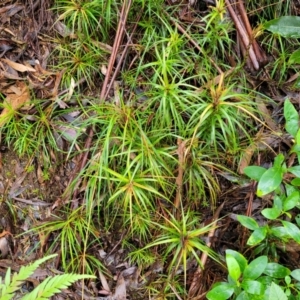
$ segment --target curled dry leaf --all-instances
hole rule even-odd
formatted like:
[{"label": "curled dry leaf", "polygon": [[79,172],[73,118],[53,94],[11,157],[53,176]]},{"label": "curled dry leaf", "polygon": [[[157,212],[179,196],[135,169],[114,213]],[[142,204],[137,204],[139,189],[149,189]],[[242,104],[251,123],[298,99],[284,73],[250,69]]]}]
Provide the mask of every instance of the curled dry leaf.
[{"label": "curled dry leaf", "polygon": [[7,95],[6,96],[6,97],[3,104],[4,108],[1,113],[0,116],[0,127],[4,125],[9,119],[14,112],[27,103],[28,104],[30,100],[30,93],[28,88],[24,82],[16,82],[15,86],[11,86],[6,90],[2,92]]},{"label": "curled dry leaf", "polygon": [[0,246],[1,258],[5,258],[8,254],[9,250],[8,242],[5,236],[4,236],[0,238]]},{"label": "curled dry leaf", "polygon": [[113,299],[120,300],[126,300],[126,286],[124,278],[122,274],[120,274],[118,278],[116,287],[115,292],[113,296]]},{"label": "curled dry leaf", "polygon": [[2,58],[1,60],[14,69],[20,72],[35,72],[36,70],[30,66],[28,66],[18,63],[12,61],[8,59]]}]

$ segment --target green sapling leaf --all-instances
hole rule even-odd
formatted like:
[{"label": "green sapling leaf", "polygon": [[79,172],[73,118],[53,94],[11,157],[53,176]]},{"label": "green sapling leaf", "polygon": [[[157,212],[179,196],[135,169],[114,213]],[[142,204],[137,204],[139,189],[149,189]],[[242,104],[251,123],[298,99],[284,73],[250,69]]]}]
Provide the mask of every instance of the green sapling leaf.
[{"label": "green sapling leaf", "polygon": [[299,191],[295,191],[285,199],[283,203],[283,207],[284,211],[288,211],[292,209],[298,205],[299,203],[300,195]]},{"label": "green sapling leaf", "polygon": [[261,177],[267,170],[268,169],[258,166],[248,166],[244,168],[244,174],[253,180],[258,181],[259,181]]},{"label": "green sapling leaf", "polygon": [[291,283],[291,277],[290,276],[286,276],[285,279],[285,283],[288,285],[292,284]]},{"label": "green sapling leaf", "polygon": [[287,171],[291,173],[299,178],[300,178],[300,165],[296,166],[294,166],[287,169]]},{"label": "green sapling leaf", "polygon": [[256,279],[263,274],[268,262],[268,260],[267,256],[260,256],[252,261],[245,269],[243,273],[243,279],[255,280]]},{"label": "green sapling leaf", "polygon": [[[300,145],[300,128],[299,128],[296,135],[296,145]],[[299,162],[300,164],[300,161],[298,161]]]},{"label": "green sapling leaf", "polygon": [[256,221],[252,218],[247,216],[239,215],[238,214],[237,219],[244,227],[245,227],[251,230],[254,230],[259,228],[259,226]]},{"label": "green sapling leaf", "polygon": [[295,218],[295,220],[298,226],[300,227],[300,214],[297,214]]},{"label": "green sapling leaf", "polygon": [[278,238],[286,240],[286,239],[290,239],[290,237],[286,228],[282,226],[278,226],[276,227],[271,227],[270,229],[270,233],[276,237],[278,237]]},{"label": "green sapling leaf", "polygon": [[239,282],[238,281],[241,275],[241,272],[240,267],[237,261],[231,254],[227,253],[226,254],[226,261],[229,274],[229,275],[235,282]]},{"label": "green sapling leaf", "polygon": [[281,221],[283,225],[287,230],[287,231],[291,238],[297,242],[298,243],[300,243],[300,231],[299,227],[292,223],[287,221],[283,221],[283,220]]},{"label": "green sapling leaf", "polygon": [[288,61],[288,64],[291,65],[296,64],[300,64],[300,50],[297,50],[293,52],[290,57]]},{"label": "green sapling leaf", "polygon": [[246,291],[242,291],[237,297],[236,300],[251,300],[253,296],[248,294]]},{"label": "green sapling leaf", "polygon": [[284,103],[284,115],[286,123],[285,126],[286,131],[294,137],[296,137],[297,133],[297,132],[299,129],[299,114],[289,99],[286,99]]},{"label": "green sapling leaf", "polygon": [[[292,145],[290,152],[291,153],[296,153],[298,160],[298,164],[300,161],[300,142],[298,142],[298,137],[297,139],[297,142],[296,143]],[[298,136],[298,134],[297,132],[297,138]]]},{"label": "green sapling leaf", "polygon": [[264,226],[257,229],[252,233],[247,242],[247,245],[253,246],[258,244],[263,240],[266,238],[267,232],[267,228],[268,227]]},{"label": "green sapling leaf", "polygon": [[299,38],[300,36],[300,17],[294,16],[284,16],[264,23],[262,27],[274,34],[277,34],[284,37],[289,38]]},{"label": "green sapling leaf", "polygon": [[283,207],[283,200],[285,199],[285,195],[275,195],[274,198],[273,203],[273,207],[275,207],[280,210],[282,211]]},{"label": "green sapling leaf", "polygon": [[274,300],[288,300],[288,299],[283,290],[280,286],[273,282],[272,283],[270,287],[269,294],[269,298],[267,299]]},{"label": "green sapling leaf", "polygon": [[209,300],[224,300],[229,299],[232,295],[234,291],[234,287],[231,285],[227,283],[220,283],[222,284],[215,285],[212,290],[211,290],[206,294],[206,298]]},{"label": "green sapling leaf", "polygon": [[280,185],[282,181],[283,177],[283,173],[281,168],[278,168],[272,167],[269,169],[263,174],[258,183],[257,192],[257,196],[261,197],[270,193],[276,190]]},{"label": "green sapling leaf", "polygon": [[247,260],[243,255],[236,251],[229,249],[227,249],[226,252],[226,254],[229,254],[235,258],[238,263],[240,267],[241,272],[243,273],[248,264]]},{"label": "green sapling leaf", "polygon": [[242,282],[241,287],[248,293],[254,295],[262,295],[265,289],[265,287],[261,282],[252,280],[246,280]]},{"label": "green sapling leaf", "polygon": [[292,271],[290,275],[295,279],[300,282],[300,269],[296,269]]},{"label": "green sapling leaf", "polygon": [[290,275],[291,271],[287,268],[277,263],[268,263],[264,271],[264,275],[265,274],[274,278],[286,278],[284,277]]},{"label": "green sapling leaf", "polygon": [[294,178],[291,182],[292,185],[296,187],[300,186],[300,178]]},{"label": "green sapling leaf", "polygon": [[277,219],[280,215],[281,214],[281,210],[276,207],[272,207],[274,208],[267,208],[262,210],[261,213],[262,215],[268,219],[273,220]]},{"label": "green sapling leaf", "polygon": [[281,153],[279,154],[275,157],[273,167],[275,168],[282,169],[283,167],[284,159],[285,159],[283,154]]}]

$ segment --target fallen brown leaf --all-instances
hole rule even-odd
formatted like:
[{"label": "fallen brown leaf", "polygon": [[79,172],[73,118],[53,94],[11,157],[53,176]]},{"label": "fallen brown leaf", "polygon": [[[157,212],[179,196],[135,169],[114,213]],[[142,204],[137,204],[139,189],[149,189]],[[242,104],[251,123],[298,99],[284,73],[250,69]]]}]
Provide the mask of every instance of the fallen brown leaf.
[{"label": "fallen brown leaf", "polygon": [[30,93],[28,88],[24,82],[16,82],[16,85],[10,87],[5,91],[2,92],[7,95],[4,101],[4,108],[1,113],[0,116],[0,127],[4,125],[14,113],[17,110],[25,104],[30,102]]},{"label": "fallen brown leaf", "polygon": [[20,72],[36,72],[36,70],[30,66],[26,66],[22,64],[14,62],[8,59],[2,58],[1,60],[14,69]]}]

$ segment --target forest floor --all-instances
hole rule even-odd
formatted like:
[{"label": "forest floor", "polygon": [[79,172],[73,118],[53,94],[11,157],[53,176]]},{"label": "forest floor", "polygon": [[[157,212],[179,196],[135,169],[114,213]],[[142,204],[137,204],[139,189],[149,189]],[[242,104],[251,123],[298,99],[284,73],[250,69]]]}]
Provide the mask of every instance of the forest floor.
[{"label": "forest floor", "polygon": [[[63,19],[54,8],[54,1],[46,0],[2,0],[0,4],[0,94],[2,101],[0,120],[1,147],[0,152],[0,251],[0,274],[4,275],[9,267],[16,272],[23,266],[51,253],[59,254],[56,260],[36,270],[20,291],[25,293],[49,276],[67,271],[95,274],[98,279],[83,286],[79,284],[63,291],[56,299],[203,299],[213,283],[226,280],[227,275],[225,267],[210,258],[202,260],[205,266],[198,278],[197,292],[191,291],[197,268],[194,260],[189,257],[188,265],[176,264],[176,272],[171,276],[167,264],[174,266],[171,255],[164,262],[151,256],[162,257],[161,240],[139,240],[151,233],[154,237],[156,229],[149,229],[147,223],[144,231],[130,230],[142,215],[130,201],[123,206],[115,201],[120,195],[116,181],[123,182],[124,178],[115,171],[131,167],[140,155],[137,146],[118,136],[118,128],[113,124],[110,143],[102,148],[99,131],[108,132],[108,123],[116,117],[107,107],[95,113],[95,107],[103,104],[100,99],[116,105],[126,117],[133,115],[122,107],[120,97],[137,103],[138,116],[145,114],[145,127],[160,124],[155,118],[161,109],[157,103],[145,107],[151,87],[143,82],[156,76],[151,70],[153,57],[158,54],[154,50],[142,55],[145,46],[140,45],[145,33],[133,27],[134,23],[114,23],[113,29],[108,30],[112,37],[105,42],[95,41],[91,43],[104,51],[99,55],[106,63],[78,71],[71,70],[66,52],[59,50],[60,43],[72,43],[77,39],[67,29]],[[224,83],[234,86],[236,95],[240,95],[244,88],[236,78],[244,77],[248,90],[257,91],[253,99],[260,113],[251,121],[253,126],[247,138],[239,122],[232,122],[241,143],[233,150],[227,140],[203,147],[197,154],[204,153],[208,159],[202,161],[204,168],[185,177],[187,170],[183,165],[193,160],[191,147],[198,147],[207,136],[192,132],[190,146],[180,127],[187,122],[197,128],[198,124],[191,121],[196,116],[185,109],[178,120],[178,128],[170,121],[173,137],[162,142],[160,137],[152,137],[159,146],[171,149],[158,164],[172,156],[170,167],[163,164],[157,176],[161,175],[166,182],[153,193],[149,169],[155,169],[155,163],[144,172],[143,182],[138,180],[142,211],[148,206],[145,190],[153,195],[153,210],[149,216],[158,223],[169,218],[173,222],[183,212],[201,212],[201,226],[214,225],[202,234],[207,247],[222,256],[226,249],[233,249],[251,257],[251,248],[246,247],[249,231],[236,220],[236,214],[254,216],[260,225],[265,224],[259,212],[272,204],[271,198],[256,196],[256,183],[244,176],[243,170],[251,164],[270,167],[276,154],[283,153],[291,167],[296,159],[289,154],[294,139],[284,131],[283,108],[285,99],[289,98],[298,111],[300,103],[300,93],[294,86],[298,79],[297,71],[288,69],[284,75],[274,75],[272,70],[281,50],[268,49],[259,38],[254,44],[254,57],[245,54],[246,48],[234,57],[222,47],[207,60],[208,68],[214,69],[211,77],[203,76],[203,86],[193,76],[204,67],[188,60],[182,84],[180,99],[191,96],[187,92],[191,85],[201,94],[205,88],[215,100],[223,93]],[[183,43],[202,57],[202,49],[186,31],[203,22],[215,1],[190,1],[164,1],[172,13],[178,8],[178,19],[172,22],[177,34],[187,39]],[[291,268],[299,268],[300,244],[292,243],[277,247],[282,262]],[[108,160],[111,168],[105,168],[106,175],[95,175],[99,156],[103,155],[106,146],[113,154]],[[60,248],[72,243],[84,244],[83,256],[92,257],[89,264],[82,260],[79,251]],[[106,187],[93,190],[97,183],[90,183],[90,178],[106,180],[108,172],[114,178]],[[149,257],[129,256],[132,249],[146,248],[148,243],[152,245]],[[129,73],[145,58],[144,77]],[[100,113],[107,114],[107,122],[94,124],[90,119]],[[87,229],[96,240],[84,242],[84,233],[75,233],[78,228]],[[80,209],[89,206],[89,193],[100,201],[90,206],[88,213],[84,214]],[[236,44],[240,36],[233,24],[228,33]],[[222,135],[226,135],[231,125],[227,120],[223,128],[211,127]],[[181,199],[197,198],[197,192],[203,203],[182,204]],[[156,131],[163,137],[169,123],[163,123]],[[227,65],[215,64],[214,57],[223,55]],[[188,180],[201,181],[192,192]],[[135,138],[136,127],[123,127]],[[101,209],[107,193],[110,197],[106,209]],[[70,229],[74,234],[60,232],[72,222]],[[235,60],[243,60],[243,66],[237,71]],[[160,57],[162,61],[169,55],[166,47]],[[289,4],[297,16],[297,2]],[[210,160],[210,151],[217,151],[219,155]],[[210,37],[215,49],[222,45]],[[134,177],[139,168],[144,169],[138,164],[130,176]],[[124,17],[122,2],[117,15]],[[253,116],[250,112],[243,117],[248,121]],[[173,204],[176,209],[174,216],[169,213]],[[252,23],[257,18],[254,14],[248,15]],[[118,62],[127,59],[127,63],[119,67]],[[238,96],[232,96],[232,103],[238,102]],[[119,216],[123,213],[129,217],[125,221]],[[176,273],[177,280],[173,286],[172,276]],[[229,20],[233,13],[227,11],[225,15]],[[91,45],[83,45],[88,54]],[[176,117],[171,106],[170,118]],[[124,53],[129,44],[134,49]],[[120,156],[129,153],[127,161]],[[125,72],[128,80],[122,83]],[[163,278],[170,283],[167,289]],[[165,77],[158,75],[159,80],[164,81]],[[214,228],[219,217],[218,229]],[[77,227],[77,221],[85,225]],[[129,37],[129,32],[134,32],[133,37]],[[155,87],[158,91],[160,87],[157,82]],[[276,65],[280,74],[281,66]],[[79,129],[78,118],[82,122]],[[118,214],[111,213],[115,208]],[[105,219],[108,213],[111,219]]]}]

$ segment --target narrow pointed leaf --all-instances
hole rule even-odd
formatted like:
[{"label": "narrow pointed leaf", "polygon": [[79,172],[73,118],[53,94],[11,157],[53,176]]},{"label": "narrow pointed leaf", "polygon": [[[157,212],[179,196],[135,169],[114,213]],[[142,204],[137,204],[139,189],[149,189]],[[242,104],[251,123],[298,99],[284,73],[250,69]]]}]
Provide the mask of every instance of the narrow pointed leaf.
[{"label": "narrow pointed leaf", "polygon": [[230,276],[234,281],[238,281],[241,275],[241,271],[238,263],[234,257],[228,253],[226,253],[226,260],[228,271]]},{"label": "narrow pointed leaf", "polygon": [[284,112],[285,122],[286,120],[285,128],[289,134],[290,134],[294,137],[296,137],[298,129],[299,129],[299,114],[289,99],[286,99],[284,103]]}]

